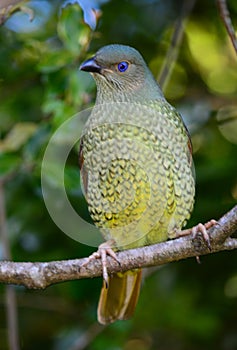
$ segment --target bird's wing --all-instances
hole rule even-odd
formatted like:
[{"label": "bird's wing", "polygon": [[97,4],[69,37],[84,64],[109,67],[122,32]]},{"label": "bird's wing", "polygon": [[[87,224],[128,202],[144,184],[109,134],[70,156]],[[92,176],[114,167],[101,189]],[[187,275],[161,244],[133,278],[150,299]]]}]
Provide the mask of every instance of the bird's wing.
[{"label": "bird's wing", "polygon": [[82,137],[80,142],[79,153],[79,165],[81,176],[82,183],[84,190],[85,195],[87,195],[88,181],[88,173],[85,166],[84,165],[83,147],[83,137]]}]

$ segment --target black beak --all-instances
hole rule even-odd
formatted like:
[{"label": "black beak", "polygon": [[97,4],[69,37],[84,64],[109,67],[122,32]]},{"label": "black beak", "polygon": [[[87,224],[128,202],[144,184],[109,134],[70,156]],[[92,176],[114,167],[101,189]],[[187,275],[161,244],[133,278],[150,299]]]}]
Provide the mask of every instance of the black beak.
[{"label": "black beak", "polygon": [[91,58],[82,63],[79,69],[83,71],[95,73],[101,73],[101,66],[96,63],[98,62],[96,62],[94,57]]}]

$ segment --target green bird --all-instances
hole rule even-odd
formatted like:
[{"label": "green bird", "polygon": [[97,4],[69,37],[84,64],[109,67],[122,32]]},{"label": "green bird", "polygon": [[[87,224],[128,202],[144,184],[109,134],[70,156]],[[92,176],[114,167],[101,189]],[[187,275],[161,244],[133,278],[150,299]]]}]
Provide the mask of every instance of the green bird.
[{"label": "green bird", "polygon": [[186,224],[194,205],[195,185],[192,161],[192,149],[189,135],[180,115],[167,101],[140,53],[135,49],[128,46],[113,44],[101,48],[94,56],[83,63],[79,69],[91,73],[97,85],[96,103],[87,121],[81,141],[80,152],[80,167],[90,214],[95,224],[101,231],[104,238],[108,243],[102,245],[93,257],[101,256],[104,267],[104,281],[98,306],[98,321],[103,324],[130,318],[134,311],[139,295],[141,280],[141,269],[115,274],[107,278],[104,260],[105,254],[109,254],[116,258],[115,251],[155,244],[175,237],[177,232]]}]

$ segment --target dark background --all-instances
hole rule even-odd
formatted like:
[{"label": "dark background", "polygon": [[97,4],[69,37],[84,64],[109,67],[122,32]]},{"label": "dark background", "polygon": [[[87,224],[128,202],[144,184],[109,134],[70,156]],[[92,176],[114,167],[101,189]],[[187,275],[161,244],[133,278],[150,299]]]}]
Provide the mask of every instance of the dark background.
[{"label": "dark background", "polygon": [[[7,215],[7,227],[13,261],[48,261],[88,256],[95,249],[76,242],[59,230],[50,217],[45,207],[41,192],[40,178],[41,164],[46,145],[53,133],[63,122],[74,114],[93,104],[96,90],[93,80],[86,74],[78,71],[79,64],[103,45],[111,43],[122,43],[136,47],[144,56],[154,75],[158,78],[167,54],[175,24],[182,12],[184,2],[175,0],[157,1],[119,1],[81,1],[90,26],[96,23],[91,7],[99,9],[100,15],[95,31],[83,22],[83,12],[77,4],[61,9],[61,1],[32,1],[27,5],[34,10],[34,20],[30,23],[29,15],[16,12],[0,29],[0,176],[4,178],[5,208]],[[236,251],[208,255],[201,258],[202,264],[198,265],[194,259],[173,263],[154,270],[150,269],[144,282],[136,312],[132,320],[116,323],[107,327],[97,326],[96,309],[102,279],[92,279],[62,283],[48,288],[44,291],[34,291],[16,286],[21,349],[71,349],[76,339],[79,345],[73,349],[140,350],[218,349],[229,350],[237,349],[237,274]],[[197,1],[188,19],[178,56],[166,85],[164,92],[169,102],[181,112],[192,136],[196,174],[196,202],[189,226],[221,216],[235,204],[237,199],[237,66],[236,55],[222,22],[215,1]],[[75,208],[83,217],[88,218],[87,207],[81,191],[77,160],[77,146],[69,157],[65,176],[68,195]],[[5,286],[0,287],[0,349],[7,349],[7,330],[4,300]],[[234,25],[237,29],[237,1],[229,0],[228,5]],[[57,182],[55,173],[51,180]]]}]

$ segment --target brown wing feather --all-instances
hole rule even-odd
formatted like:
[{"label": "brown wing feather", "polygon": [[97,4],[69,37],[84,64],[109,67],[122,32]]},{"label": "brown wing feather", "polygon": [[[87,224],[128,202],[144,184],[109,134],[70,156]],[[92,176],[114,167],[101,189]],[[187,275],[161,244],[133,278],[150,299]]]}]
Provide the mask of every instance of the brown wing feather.
[{"label": "brown wing feather", "polygon": [[192,162],[192,155],[193,151],[191,139],[188,133],[189,138],[188,143],[189,158],[190,165]]},{"label": "brown wing feather", "polygon": [[85,194],[86,195],[87,195],[88,181],[88,174],[84,165],[83,147],[83,138],[81,138],[79,150],[79,166],[81,174],[82,183],[84,188]]}]

